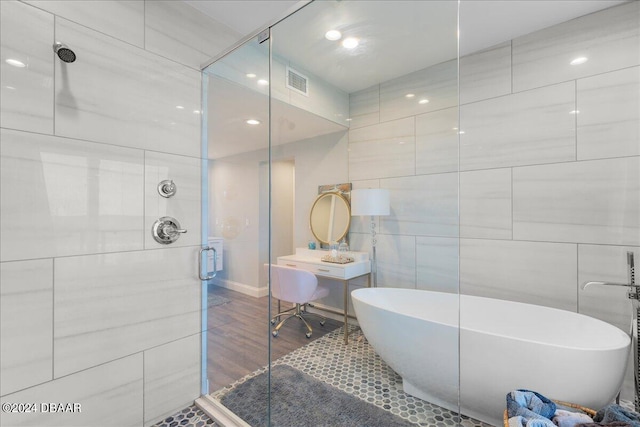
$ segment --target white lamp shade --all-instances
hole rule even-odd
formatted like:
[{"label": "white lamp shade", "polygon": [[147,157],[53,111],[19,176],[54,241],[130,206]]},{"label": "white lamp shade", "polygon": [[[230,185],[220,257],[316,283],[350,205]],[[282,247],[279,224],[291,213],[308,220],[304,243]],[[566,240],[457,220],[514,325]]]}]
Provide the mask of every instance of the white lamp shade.
[{"label": "white lamp shade", "polygon": [[390,214],[390,199],[389,190],[385,189],[355,189],[351,191],[351,216],[385,216]]}]

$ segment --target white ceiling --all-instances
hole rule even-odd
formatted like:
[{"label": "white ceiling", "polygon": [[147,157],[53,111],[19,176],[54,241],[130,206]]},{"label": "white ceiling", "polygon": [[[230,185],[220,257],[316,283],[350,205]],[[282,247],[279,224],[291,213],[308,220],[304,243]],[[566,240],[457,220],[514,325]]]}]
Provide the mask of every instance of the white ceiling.
[{"label": "white ceiling", "polygon": [[[348,93],[457,57],[457,0],[451,0],[342,0],[334,1],[318,0],[273,27],[272,35],[274,52],[326,80]],[[460,54],[464,55],[567,20],[622,3],[627,0],[462,0],[460,8]],[[246,35],[265,28],[306,2],[294,0],[186,0],[193,6]],[[325,40],[324,33],[331,28],[340,29],[344,35],[358,37],[361,42],[359,47],[349,52],[336,43]]]}]

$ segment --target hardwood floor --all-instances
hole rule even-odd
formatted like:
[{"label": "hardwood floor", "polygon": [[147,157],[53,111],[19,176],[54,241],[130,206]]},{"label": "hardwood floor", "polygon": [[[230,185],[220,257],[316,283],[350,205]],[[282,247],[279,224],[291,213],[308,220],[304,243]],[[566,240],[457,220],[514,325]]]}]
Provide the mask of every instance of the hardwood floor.
[{"label": "hardwood floor", "polygon": [[[324,327],[320,326],[318,321],[312,318],[310,323],[314,333],[310,339],[305,338],[306,327],[297,319],[289,319],[281,329],[277,338],[272,338],[268,314],[269,297],[255,298],[238,292],[211,285],[208,293],[227,298],[231,301],[208,309],[207,354],[207,373],[209,381],[209,391],[213,392],[268,364],[269,339],[271,342],[271,359],[275,360],[341,326],[341,322],[328,318]],[[272,301],[272,314],[277,314],[277,299]],[[282,302],[282,310],[291,306]]]}]

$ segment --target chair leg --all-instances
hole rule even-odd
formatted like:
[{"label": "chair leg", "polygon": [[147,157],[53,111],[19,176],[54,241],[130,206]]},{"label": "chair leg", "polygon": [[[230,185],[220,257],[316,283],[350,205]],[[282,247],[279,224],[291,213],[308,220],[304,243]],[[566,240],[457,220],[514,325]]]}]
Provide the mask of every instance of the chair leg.
[{"label": "chair leg", "polygon": [[284,324],[288,320],[293,317],[296,317],[302,321],[305,325],[307,329],[307,333],[304,334],[308,338],[312,337],[313,330],[312,328],[305,318],[305,317],[314,316],[320,318],[320,325],[324,326],[327,319],[315,313],[310,313],[302,309],[303,306],[300,304],[296,304],[296,306],[284,312],[278,314],[271,319],[271,324],[275,324],[277,318],[279,318],[284,315],[291,310],[296,310],[285,318],[280,321],[277,326],[273,329],[272,334],[275,337],[277,337],[280,329]]}]

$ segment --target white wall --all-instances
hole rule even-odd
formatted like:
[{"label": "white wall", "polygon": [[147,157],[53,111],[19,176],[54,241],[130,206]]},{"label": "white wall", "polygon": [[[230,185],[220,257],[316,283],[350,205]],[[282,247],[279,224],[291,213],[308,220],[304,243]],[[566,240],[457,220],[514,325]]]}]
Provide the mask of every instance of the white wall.
[{"label": "white wall", "polygon": [[[201,86],[200,64],[238,39],[240,35],[180,2],[158,1],[1,1],[0,127],[1,192],[0,219],[1,391],[1,402],[76,402],[82,404],[82,414],[0,414],[1,425],[74,426],[147,426],[192,403],[200,391],[200,283],[197,276],[197,256],[200,240],[200,118]],[[156,217],[174,215],[189,232],[173,245],[164,247],[151,239],[150,230]],[[65,65],[53,55],[53,41],[65,42],[77,55],[77,62]],[[174,179],[179,191],[172,199],[160,198],[155,187],[163,179]],[[11,57],[27,65],[18,69],[4,62]]]},{"label": "white wall", "polygon": [[[469,294],[527,302],[575,311],[601,318],[627,330],[630,305],[623,292],[611,288],[580,290],[578,285],[588,280],[626,281],[625,251],[632,250],[640,258],[640,94],[640,2],[631,2],[527,35],[460,59],[460,126],[459,145],[455,62],[440,64],[351,95],[351,129],[349,133],[349,176],[355,187],[379,187],[391,189],[391,215],[380,220],[378,244],[379,285],[458,292]],[[367,249],[368,237],[362,223],[356,222],[351,230],[352,245]],[[422,107],[403,102],[405,92],[429,93],[432,101]],[[584,65],[572,66],[568,62],[581,54],[590,57]]]}]

